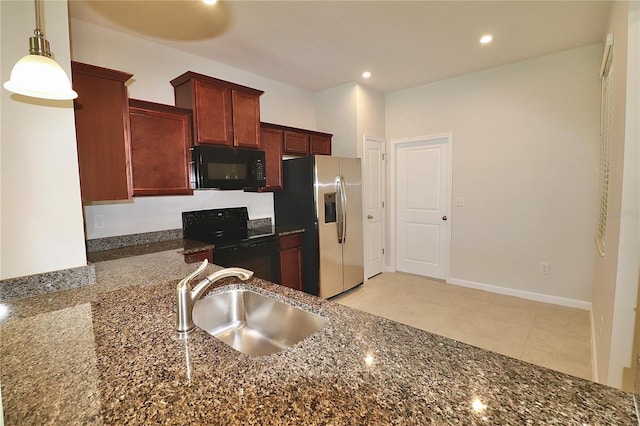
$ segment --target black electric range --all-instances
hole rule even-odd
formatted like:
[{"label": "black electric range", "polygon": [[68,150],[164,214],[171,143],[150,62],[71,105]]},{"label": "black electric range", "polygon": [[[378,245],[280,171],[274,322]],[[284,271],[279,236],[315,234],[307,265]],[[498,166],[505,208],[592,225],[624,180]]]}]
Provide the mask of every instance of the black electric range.
[{"label": "black electric range", "polygon": [[252,270],[255,276],[270,281],[280,283],[279,238],[272,232],[248,228],[248,212],[246,207],[229,208],[182,212],[183,238],[214,244],[213,255],[213,263],[225,267],[237,266]]}]

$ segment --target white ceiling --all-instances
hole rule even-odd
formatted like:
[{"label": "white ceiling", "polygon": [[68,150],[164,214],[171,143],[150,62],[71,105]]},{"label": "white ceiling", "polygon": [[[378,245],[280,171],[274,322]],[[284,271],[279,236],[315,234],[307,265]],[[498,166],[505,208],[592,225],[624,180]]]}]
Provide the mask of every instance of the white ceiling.
[{"label": "white ceiling", "polygon": [[[604,37],[611,3],[607,1],[299,1],[219,1],[215,6],[208,6],[199,1],[117,1],[69,0],[70,17],[132,34],[314,92],[356,81],[383,92],[393,91],[602,41]],[[479,36],[492,33],[495,39],[489,46],[479,45]],[[365,82],[359,75],[369,69],[374,76]]]}]

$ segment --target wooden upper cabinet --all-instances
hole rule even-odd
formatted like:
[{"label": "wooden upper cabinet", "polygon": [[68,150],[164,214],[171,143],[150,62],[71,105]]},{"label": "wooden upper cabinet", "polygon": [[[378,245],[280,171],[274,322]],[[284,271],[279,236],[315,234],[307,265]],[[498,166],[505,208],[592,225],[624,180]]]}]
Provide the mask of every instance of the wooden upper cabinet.
[{"label": "wooden upper cabinet", "polygon": [[232,90],[233,120],[234,146],[245,148],[260,148],[260,110],[259,95],[237,90]]},{"label": "wooden upper cabinet", "polygon": [[260,188],[259,191],[280,191],[284,189],[283,182],[283,167],[282,160],[283,155],[308,155],[310,154],[331,155],[331,141],[332,135],[324,133],[300,129],[269,123],[261,123],[261,146],[265,153],[265,160],[267,184],[264,188]]},{"label": "wooden upper cabinet", "polygon": [[191,159],[190,148],[192,143],[191,120],[191,110],[145,101],[130,99],[129,106],[131,133],[131,149],[134,196],[167,195],[191,195],[189,168]]},{"label": "wooden upper cabinet", "polygon": [[309,136],[308,134],[292,131],[284,131],[284,151],[286,154],[301,155],[309,155]]},{"label": "wooden upper cabinet", "polygon": [[186,108],[192,108],[194,116],[194,126],[196,137],[194,141],[198,144],[202,143],[205,144],[226,145],[233,146],[233,119],[232,114],[231,91],[229,88],[223,87],[194,79],[193,86],[192,99],[188,99],[179,101],[178,96],[178,92],[176,89],[176,106]]},{"label": "wooden upper cabinet", "polygon": [[127,73],[72,61],[72,78],[74,90],[78,93],[78,97],[74,102],[74,107],[81,191],[83,204],[94,201],[121,200],[131,199],[133,190],[131,174],[129,112],[128,107],[128,95],[125,83],[134,75]]},{"label": "wooden upper cabinet", "polygon": [[275,124],[269,123],[262,123],[262,129],[267,128],[283,131],[283,153],[286,155],[331,155],[331,150],[332,134]]},{"label": "wooden upper cabinet", "polygon": [[260,109],[259,98],[263,92],[255,89],[192,72],[186,72],[170,82],[174,86],[175,106],[193,110],[194,134],[194,145],[207,144],[260,149]]},{"label": "wooden upper cabinet", "polygon": [[283,166],[282,162],[283,150],[283,141],[284,133],[282,130],[274,129],[263,126],[261,129],[261,141],[262,149],[265,153],[266,179],[266,186],[260,191],[279,191],[283,190]]},{"label": "wooden upper cabinet", "polygon": [[332,136],[328,134],[310,134],[310,155],[331,155],[331,144]]}]

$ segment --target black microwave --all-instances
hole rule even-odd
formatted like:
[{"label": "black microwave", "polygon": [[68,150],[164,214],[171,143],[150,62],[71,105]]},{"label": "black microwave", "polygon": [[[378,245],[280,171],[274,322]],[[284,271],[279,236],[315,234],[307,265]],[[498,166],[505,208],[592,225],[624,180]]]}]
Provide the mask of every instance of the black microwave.
[{"label": "black microwave", "polygon": [[255,189],[266,186],[265,155],[264,151],[247,149],[240,149],[203,145],[199,145],[191,148],[192,152],[191,185],[194,189]]}]

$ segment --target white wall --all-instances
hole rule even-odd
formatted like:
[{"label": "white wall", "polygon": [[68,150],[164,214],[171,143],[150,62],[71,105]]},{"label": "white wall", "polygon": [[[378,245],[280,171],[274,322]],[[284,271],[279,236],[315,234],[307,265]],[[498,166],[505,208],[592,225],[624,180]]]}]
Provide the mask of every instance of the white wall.
[{"label": "white wall", "polygon": [[316,108],[316,121],[319,129],[333,134],[332,143],[332,155],[336,156],[356,158],[357,154],[356,139],[357,129],[357,85],[354,83],[348,83],[343,85],[316,93],[314,97]]},{"label": "white wall", "polygon": [[[75,134],[75,126],[72,102],[31,101],[1,89],[0,188],[0,247],[0,279],[5,279],[86,265]],[[33,35],[35,24],[34,3],[27,1],[4,1],[0,2],[1,16],[1,80],[6,82],[14,64],[28,52],[28,38]],[[57,61],[70,76],[69,44],[67,2],[45,0],[43,17],[44,31]]]},{"label": "white wall", "polygon": [[[72,60],[133,73],[133,81],[128,85],[130,97],[168,104],[174,104],[173,88],[168,81],[189,70],[265,91],[261,98],[261,117],[262,121],[316,130],[315,108],[313,95],[309,92],[216,62],[85,22],[71,19]],[[273,194],[244,193],[240,191],[196,191],[195,196],[157,197],[136,197],[132,202],[95,205],[84,207],[87,224],[87,239],[154,231],[181,228],[181,211],[225,207],[248,206],[251,219],[273,216]],[[97,213],[105,216],[106,228],[95,230],[93,224],[93,217]]]},{"label": "white wall", "polygon": [[383,94],[372,89],[353,82],[322,91],[315,94],[316,113],[316,120],[319,128],[333,134],[332,145],[332,154],[336,156],[361,158],[363,150],[363,138],[364,134],[384,139],[385,129],[385,99]]},{"label": "white wall", "polygon": [[[274,224],[273,213],[273,198],[271,194],[260,194],[238,191],[204,190],[206,191],[194,191],[194,196],[137,197],[131,202],[105,204],[89,206],[85,206],[85,216],[87,227],[87,239],[91,239],[148,232],[182,228],[181,213],[186,211],[234,207],[247,207],[250,219],[271,217]],[[104,215],[106,228],[94,229],[94,215]]]},{"label": "white wall", "polygon": [[364,150],[363,145],[364,141],[363,137],[365,134],[376,138],[383,139],[385,135],[385,99],[384,94],[362,85],[357,85],[356,93],[357,99],[356,103],[357,113],[357,157],[362,158]]},{"label": "white wall", "polygon": [[[418,87],[386,94],[386,140],[452,132],[454,141],[452,198],[465,197],[465,207],[452,207],[451,281],[496,286],[523,292],[543,294],[588,308],[593,284],[593,236],[597,190],[596,161],[598,149],[600,83],[597,78],[602,49],[600,45],[593,45]],[[539,274],[539,262],[547,262],[552,266],[550,275]]]}]

